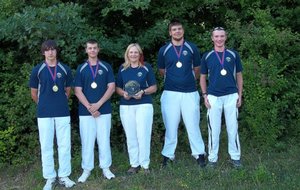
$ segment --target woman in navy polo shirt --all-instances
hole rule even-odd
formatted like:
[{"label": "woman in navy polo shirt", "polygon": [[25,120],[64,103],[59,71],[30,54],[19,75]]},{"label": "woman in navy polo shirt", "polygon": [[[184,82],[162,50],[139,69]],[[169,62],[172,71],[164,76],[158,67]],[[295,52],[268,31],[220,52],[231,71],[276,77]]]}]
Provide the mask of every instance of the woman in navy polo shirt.
[{"label": "woman in navy polo shirt", "polygon": [[[149,173],[150,153],[151,134],[152,130],[153,116],[153,107],[151,94],[156,92],[157,88],[155,76],[150,64],[144,63],[142,50],[139,44],[133,43],[128,46],[124,56],[125,62],[120,66],[117,77],[116,84],[116,92],[121,96],[120,103],[120,118],[126,135],[129,158],[131,167],[127,172],[129,174],[137,173],[140,169],[142,167],[145,173]],[[126,87],[130,84],[130,88]]]}]

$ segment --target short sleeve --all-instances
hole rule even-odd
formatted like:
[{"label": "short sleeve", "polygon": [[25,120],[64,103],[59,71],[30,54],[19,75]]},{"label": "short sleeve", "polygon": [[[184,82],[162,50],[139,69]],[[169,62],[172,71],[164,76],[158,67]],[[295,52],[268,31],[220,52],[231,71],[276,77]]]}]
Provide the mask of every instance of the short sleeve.
[{"label": "short sleeve", "polygon": [[116,82],[116,86],[120,88],[123,88],[123,80],[122,76],[121,71],[123,67],[124,66],[120,66],[120,67],[117,74]]},{"label": "short sleeve", "polygon": [[236,61],[235,59],[236,63],[236,72],[242,72],[243,69],[240,57],[240,55],[236,52],[235,51],[236,55]]},{"label": "short sleeve", "polygon": [[201,63],[200,72],[202,74],[208,74],[208,72],[207,63],[205,58],[207,54],[206,52],[202,57],[201,59]]},{"label": "short sleeve", "polygon": [[157,64],[159,69],[165,69],[164,55],[163,54],[164,48],[162,48],[164,47],[160,48],[158,55]]},{"label": "short sleeve", "polygon": [[38,67],[34,67],[32,70],[30,77],[30,79],[29,84],[30,88],[38,89],[39,82],[38,75]]},{"label": "short sleeve", "polygon": [[67,74],[66,83],[66,87],[73,87],[74,85],[73,75],[71,70],[68,66],[67,69]]},{"label": "short sleeve", "polygon": [[192,45],[192,48],[194,52],[193,57],[193,67],[199,67],[201,63],[201,56],[200,52],[197,47],[196,45]]},{"label": "short sleeve", "polygon": [[107,64],[108,70],[108,83],[114,83],[115,81],[114,75],[113,72],[111,65]]},{"label": "short sleeve", "polygon": [[81,72],[80,71],[81,67],[80,64],[77,68],[74,81],[74,86],[77,87],[83,87],[81,77]]}]

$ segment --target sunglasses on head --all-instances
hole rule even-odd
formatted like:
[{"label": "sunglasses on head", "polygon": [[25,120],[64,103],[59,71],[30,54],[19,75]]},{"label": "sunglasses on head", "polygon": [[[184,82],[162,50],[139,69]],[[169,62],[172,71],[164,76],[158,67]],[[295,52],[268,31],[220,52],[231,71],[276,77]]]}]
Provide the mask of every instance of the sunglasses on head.
[{"label": "sunglasses on head", "polygon": [[215,31],[224,30],[224,31],[226,30],[222,27],[216,27],[212,30]]}]

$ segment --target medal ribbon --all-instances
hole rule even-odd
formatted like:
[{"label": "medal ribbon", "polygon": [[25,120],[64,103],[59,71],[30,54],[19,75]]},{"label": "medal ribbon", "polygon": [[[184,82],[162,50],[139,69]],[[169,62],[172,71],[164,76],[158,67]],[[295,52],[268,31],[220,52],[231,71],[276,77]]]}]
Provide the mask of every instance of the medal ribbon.
[{"label": "medal ribbon", "polygon": [[225,53],[226,49],[225,48],[222,54],[222,61],[217,51],[215,49],[214,51],[217,56],[218,59],[222,67],[223,70],[224,68],[224,61]]},{"label": "medal ribbon", "polygon": [[54,73],[52,73],[52,71],[49,66],[47,62],[45,62],[47,66],[49,72],[50,72],[52,79],[55,85],[56,83],[56,78],[57,68],[57,64],[56,64],[54,69]]},{"label": "medal ribbon", "polygon": [[96,68],[95,72],[92,67],[92,66],[89,61],[87,61],[89,65],[93,79],[94,82],[98,71],[98,67],[99,65],[97,60]]},{"label": "medal ribbon", "polygon": [[183,43],[181,46],[179,52],[177,50],[174,44],[172,44],[173,47],[175,51],[178,58],[178,62],[179,61],[183,47]]}]

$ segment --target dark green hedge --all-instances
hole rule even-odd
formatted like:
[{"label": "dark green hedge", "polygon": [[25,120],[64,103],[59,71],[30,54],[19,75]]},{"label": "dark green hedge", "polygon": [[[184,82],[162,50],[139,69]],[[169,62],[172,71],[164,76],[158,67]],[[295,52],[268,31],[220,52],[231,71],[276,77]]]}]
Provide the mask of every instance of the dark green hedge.
[{"label": "dark green hedge", "polygon": [[[300,131],[299,106],[300,63],[299,54],[300,50],[299,41],[299,21],[298,16],[300,12],[298,1],[289,0],[257,1],[238,0],[234,1],[207,0],[167,1],[153,0],[125,1],[99,1],[91,0],[85,1],[77,0],[65,4],[63,0],[50,1],[46,0],[39,1],[35,0],[26,3],[13,0],[2,0],[0,4],[0,57],[1,63],[0,81],[0,162],[7,162],[16,163],[28,160],[34,155],[39,153],[38,137],[35,114],[35,105],[31,99],[28,84],[29,75],[33,66],[42,60],[40,52],[40,44],[46,39],[56,39],[61,49],[59,58],[74,69],[86,58],[83,45],[88,38],[95,38],[99,40],[101,47],[100,58],[112,63],[115,73],[122,62],[123,54],[128,44],[132,42],[138,42],[143,47],[146,59],[151,63],[156,71],[156,58],[158,50],[168,39],[167,25],[170,19],[174,17],[180,18],[184,24],[185,28],[186,39],[195,42],[203,53],[212,48],[210,36],[210,30],[215,26],[224,26],[228,32],[228,47],[236,49],[240,53],[244,68],[244,88],[243,105],[240,110],[240,129],[242,138],[260,149],[283,146],[287,139],[291,140],[299,138]],[[159,89],[154,98],[154,108],[155,112],[152,143],[157,144],[162,141],[164,128],[161,116],[159,99],[162,89],[162,79],[156,75],[159,82]],[[114,112],[113,117],[112,145],[122,148],[125,140],[118,113],[118,98],[115,94],[112,98]],[[76,98],[72,95],[70,105],[72,111],[73,141],[74,149],[80,148],[78,131],[77,102]],[[202,130],[206,131],[205,110],[201,112],[202,117],[201,124]]]}]

